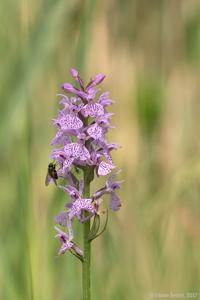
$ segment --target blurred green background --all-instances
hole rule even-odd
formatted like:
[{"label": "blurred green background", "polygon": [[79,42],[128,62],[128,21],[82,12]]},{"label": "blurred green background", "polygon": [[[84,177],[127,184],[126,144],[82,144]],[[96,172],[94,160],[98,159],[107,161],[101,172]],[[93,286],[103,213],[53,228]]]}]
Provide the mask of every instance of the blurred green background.
[{"label": "blurred green background", "polygon": [[[19,1],[2,0],[0,6],[0,55],[1,59],[0,78],[0,142],[1,147],[0,188],[1,192],[0,211],[0,234],[1,238],[0,253],[0,300],[50,300],[81,299],[81,264],[69,254],[58,258],[56,254],[59,244],[55,237],[53,216],[59,212],[66,201],[65,196],[52,185],[46,189],[44,182],[51,149],[49,144],[55,133],[51,120],[57,113],[59,107],[56,93],[60,92],[60,85],[70,80],[69,71],[70,67],[77,67],[86,81],[97,73],[108,74],[102,88],[110,91],[115,102],[113,123],[118,127],[110,133],[110,141],[119,143],[123,147],[114,156],[115,163],[123,169],[120,177],[125,180],[120,193],[124,204],[118,213],[110,213],[107,231],[93,243],[92,258],[92,290],[93,300],[150,299],[153,293],[179,293],[196,292],[194,299],[200,299],[200,150],[199,128],[200,102],[200,6],[199,0],[90,0],[86,1],[74,0],[23,0]],[[97,181],[92,188],[99,187]]]}]

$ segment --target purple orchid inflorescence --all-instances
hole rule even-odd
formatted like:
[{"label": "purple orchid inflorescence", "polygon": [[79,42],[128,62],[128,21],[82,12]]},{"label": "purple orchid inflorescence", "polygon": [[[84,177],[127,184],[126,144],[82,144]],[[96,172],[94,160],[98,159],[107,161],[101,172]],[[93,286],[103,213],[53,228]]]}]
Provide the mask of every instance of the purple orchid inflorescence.
[{"label": "purple orchid inflorescence", "polygon": [[[112,150],[118,149],[118,145],[107,142],[106,137],[109,128],[113,128],[110,123],[112,113],[107,112],[107,107],[114,102],[109,97],[109,93],[105,92],[99,96],[96,95],[100,90],[97,86],[104,80],[105,75],[99,74],[86,85],[84,83],[77,70],[71,68],[71,74],[76,82],[76,86],[69,83],[65,83],[61,86],[65,94],[59,94],[61,98],[60,104],[63,105],[63,109],[59,111],[58,116],[53,122],[57,129],[57,133],[51,143],[52,146],[58,145],[59,148],[54,149],[51,154],[51,159],[53,159],[57,167],[57,172],[58,178],[67,178],[67,184],[58,186],[71,197],[71,202],[66,204],[63,212],[54,218],[58,224],[66,229],[67,233],[55,227],[58,232],[56,236],[61,242],[61,247],[58,254],[62,254],[69,250],[80,258],[84,254],[73,241],[74,235],[72,228],[72,223],[75,218],[81,222],[85,222],[92,217],[95,223],[95,217],[100,215],[100,208],[104,195],[109,195],[110,199],[109,203],[112,210],[115,211],[119,209],[121,205],[121,201],[116,192],[120,187],[121,181],[114,181],[115,177],[119,172],[118,171],[107,179],[105,186],[100,189],[88,198],[84,197],[84,180],[78,178],[77,171],[89,170],[91,176],[90,181],[94,179],[94,171],[97,176],[105,176],[111,173],[116,167],[112,160],[111,153]],[[95,238],[96,231],[91,238]]]}]

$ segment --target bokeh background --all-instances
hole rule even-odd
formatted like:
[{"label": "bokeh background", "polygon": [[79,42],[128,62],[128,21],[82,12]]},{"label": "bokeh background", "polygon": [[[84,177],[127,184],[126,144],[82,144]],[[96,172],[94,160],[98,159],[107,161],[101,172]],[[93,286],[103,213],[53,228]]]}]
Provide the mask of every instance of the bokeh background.
[{"label": "bokeh background", "polygon": [[[44,182],[51,149],[49,144],[55,133],[51,121],[58,111],[58,96],[61,83],[71,80],[69,73],[70,67],[77,67],[86,81],[97,73],[104,73],[108,75],[102,87],[104,91],[109,90],[116,103],[112,108],[115,113],[113,121],[117,128],[110,133],[110,141],[120,143],[123,147],[113,155],[115,162],[123,171],[119,176],[125,180],[120,194],[124,205],[118,213],[110,213],[107,231],[93,243],[92,260],[92,291],[93,299],[121,300],[150,299],[153,293],[195,293],[193,299],[200,299],[200,154],[199,124],[200,116],[200,4],[198,0],[85,0],[33,0],[2,0],[0,6],[0,55],[1,59],[0,78],[0,149],[1,153],[0,180],[0,233],[1,237],[0,254],[0,300],[52,300],[81,299],[81,267],[79,262],[68,254],[58,258],[56,254],[59,244],[55,237],[53,216],[61,210],[66,200],[65,195],[54,186],[45,187]],[[96,181],[91,189],[100,185]],[[77,223],[77,233],[80,228]]]}]

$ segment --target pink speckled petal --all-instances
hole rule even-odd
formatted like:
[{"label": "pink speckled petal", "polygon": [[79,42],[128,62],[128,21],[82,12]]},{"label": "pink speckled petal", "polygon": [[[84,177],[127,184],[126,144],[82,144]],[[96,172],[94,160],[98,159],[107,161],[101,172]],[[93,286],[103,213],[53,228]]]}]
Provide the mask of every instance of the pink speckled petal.
[{"label": "pink speckled petal", "polygon": [[80,156],[80,160],[86,160],[90,158],[90,154],[86,147],[82,146],[82,148]]},{"label": "pink speckled petal", "polygon": [[65,117],[60,120],[60,125],[62,130],[66,130],[79,129],[83,126],[83,123],[77,116],[67,115]]},{"label": "pink speckled petal", "polygon": [[71,143],[67,145],[64,148],[65,153],[68,157],[75,158],[80,158],[80,160],[86,160],[90,158],[90,154],[86,147],[80,144],[76,143]]},{"label": "pink speckled petal", "polygon": [[68,158],[67,160],[66,158],[63,164],[63,168],[62,169],[65,174],[65,171],[70,168],[74,160],[74,158]]},{"label": "pink speckled petal", "polygon": [[80,198],[76,200],[72,203],[72,204],[71,208],[69,212],[69,218],[70,220],[74,218],[75,216],[78,217],[79,220],[81,220],[81,213],[84,209],[85,210],[92,214],[95,212],[94,206],[92,204],[92,199],[84,199]]},{"label": "pink speckled petal", "polygon": [[98,175],[100,175],[104,176],[110,173],[113,168],[114,170],[115,166],[102,161],[99,165],[98,171]]},{"label": "pink speckled petal", "polygon": [[71,143],[67,145],[64,148],[65,153],[67,156],[75,158],[79,158],[81,154],[81,145],[77,143]]},{"label": "pink speckled petal", "polygon": [[95,125],[91,125],[88,129],[87,132],[91,137],[95,139],[95,140],[100,139],[103,137],[103,131],[101,127],[97,124],[93,124]]},{"label": "pink speckled petal", "polygon": [[83,109],[82,108],[82,113],[85,117],[89,116],[91,117],[95,117],[102,116],[104,113],[104,109],[102,105],[97,103],[90,103],[86,105],[85,105]]}]

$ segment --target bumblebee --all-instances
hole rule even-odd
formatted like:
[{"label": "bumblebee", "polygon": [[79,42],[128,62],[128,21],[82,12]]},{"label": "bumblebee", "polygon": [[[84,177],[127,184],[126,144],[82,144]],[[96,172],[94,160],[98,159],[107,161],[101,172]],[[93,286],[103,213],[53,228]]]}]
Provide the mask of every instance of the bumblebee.
[{"label": "bumblebee", "polygon": [[45,181],[45,185],[48,186],[52,178],[53,182],[54,180],[55,185],[57,185],[58,174],[57,173],[56,168],[56,164],[52,163],[49,163],[47,171],[47,173]]}]

